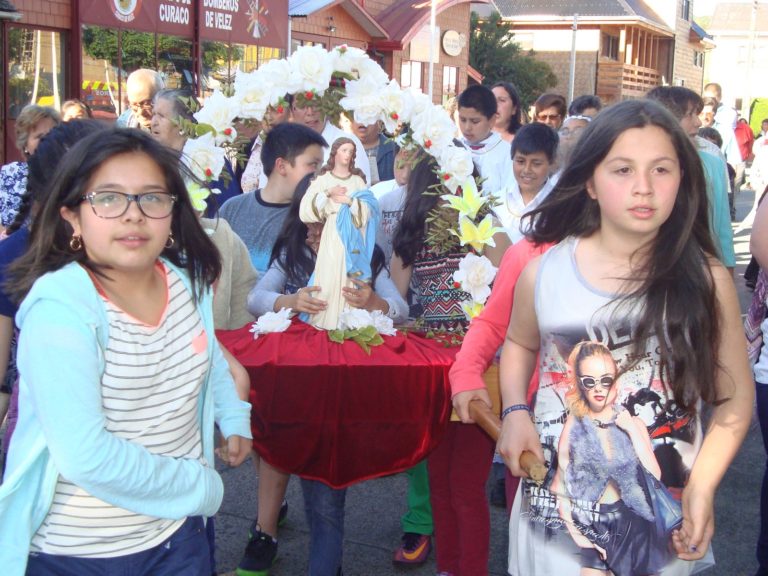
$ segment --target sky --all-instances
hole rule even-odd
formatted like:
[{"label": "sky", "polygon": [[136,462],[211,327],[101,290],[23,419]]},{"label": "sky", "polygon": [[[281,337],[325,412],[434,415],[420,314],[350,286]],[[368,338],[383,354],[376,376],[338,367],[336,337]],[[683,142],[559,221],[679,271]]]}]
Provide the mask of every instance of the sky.
[{"label": "sky", "polygon": [[[711,16],[714,12],[715,5],[719,3],[720,0],[694,0],[693,4],[694,14],[696,16]],[[751,3],[751,0],[729,0],[734,1],[747,3]],[[758,0],[760,4],[768,3],[768,0]]]}]

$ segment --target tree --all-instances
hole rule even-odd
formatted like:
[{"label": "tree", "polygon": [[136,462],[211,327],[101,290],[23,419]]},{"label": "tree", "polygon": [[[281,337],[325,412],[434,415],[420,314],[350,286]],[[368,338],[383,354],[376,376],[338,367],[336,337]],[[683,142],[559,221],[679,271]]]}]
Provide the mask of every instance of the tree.
[{"label": "tree", "polygon": [[[192,44],[190,40],[170,35],[157,35],[157,47],[154,34],[142,32],[123,30],[121,42],[122,52],[122,69],[130,71],[140,68],[160,69],[171,62],[178,69],[192,70],[191,58]],[[92,26],[84,27],[82,40],[86,53],[95,59],[106,60],[114,67],[118,67],[118,30]],[[227,68],[228,60],[239,61],[243,55],[243,48],[238,45],[228,45],[218,42],[206,42],[202,53],[203,67],[205,71],[215,71],[222,67]]]},{"label": "tree", "polygon": [[535,54],[532,50],[525,52],[514,39],[514,35],[510,30],[510,25],[504,22],[497,11],[487,21],[481,21],[476,13],[471,14],[471,31],[469,57],[469,64],[484,76],[484,83],[491,84],[500,81],[512,82],[518,90],[524,108],[528,107],[541,94],[558,83],[558,79],[548,64],[535,59]]}]

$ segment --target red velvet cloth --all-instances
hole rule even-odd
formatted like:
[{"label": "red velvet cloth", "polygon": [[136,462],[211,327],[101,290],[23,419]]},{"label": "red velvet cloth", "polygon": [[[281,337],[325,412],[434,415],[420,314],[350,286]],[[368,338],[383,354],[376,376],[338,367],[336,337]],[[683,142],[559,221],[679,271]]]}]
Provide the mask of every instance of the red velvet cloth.
[{"label": "red velvet cloth", "polygon": [[438,444],[444,435],[451,408],[448,374],[458,348],[448,348],[438,342],[412,334],[385,337],[382,345],[372,348],[370,357],[355,342],[335,343],[330,341],[327,333],[296,320],[286,332],[263,335],[255,341],[247,326],[239,330],[217,332],[220,341],[247,368],[251,382],[253,448],[275,468],[306,478],[320,480],[337,489],[360,481],[406,470],[425,458]]}]

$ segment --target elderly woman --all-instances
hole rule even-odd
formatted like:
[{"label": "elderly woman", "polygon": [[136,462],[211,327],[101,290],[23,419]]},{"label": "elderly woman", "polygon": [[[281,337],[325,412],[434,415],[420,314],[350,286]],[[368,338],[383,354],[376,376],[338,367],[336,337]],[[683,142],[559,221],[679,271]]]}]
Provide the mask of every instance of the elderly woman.
[{"label": "elderly woman", "polygon": [[544,93],[534,102],[534,121],[547,124],[555,130],[559,130],[566,116],[567,107],[565,98],[559,94],[551,93]]},{"label": "elderly woman", "polygon": [[[256,282],[257,276],[250,260],[246,246],[223,219],[214,219],[201,218],[201,223],[212,239],[222,255],[222,272],[217,282],[214,304],[214,323],[217,329],[236,329],[255,319],[246,310],[247,295]],[[161,143],[180,152],[183,148],[187,138],[180,129],[179,119],[196,122],[188,105],[194,98],[193,93],[183,89],[164,89],[156,93],[153,104],[153,114],[150,126],[151,135]],[[202,213],[206,207],[204,202],[210,191],[193,185],[190,189],[195,207]]]},{"label": "elderly woman", "polygon": [[[20,113],[16,120],[15,126],[16,144],[18,149],[24,156],[26,160],[33,154],[43,136],[61,121],[59,114],[55,109],[36,105],[27,105]],[[0,231],[4,231],[16,218],[26,186],[28,171],[27,162],[12,162],[0,167]]]}]

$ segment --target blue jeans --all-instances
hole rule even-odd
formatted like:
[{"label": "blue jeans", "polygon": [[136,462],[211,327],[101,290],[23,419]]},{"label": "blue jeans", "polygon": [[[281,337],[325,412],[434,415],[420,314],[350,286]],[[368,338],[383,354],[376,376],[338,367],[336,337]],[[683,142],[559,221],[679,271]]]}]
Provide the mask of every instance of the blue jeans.
[{"label": "blue jeans", "polygon": [[310,532],[309,576],[337,576],[340,572],[342,561],[346,488],[337,490],[330,487],[319,481],[300,479],[305,503],[305,512]]},{"label": "blue jeans", "polygon": [[26,576],[179,576],[211,576],[211,565],[209,548],[202,516],[188,518],[180,528],[163,543],[148,550],[123,556],[107,558],[91,558],[35,553],[29,554]]},{"label": "blue jeans", "polygon": [[[768,462],[763,477],[761,493],[760,510],[760,526],[758,539],[756,556],[761,569],[768,570]],[[756,395],[757,413],[765,449],[768,455],[768,384],[756,383]]]}]

